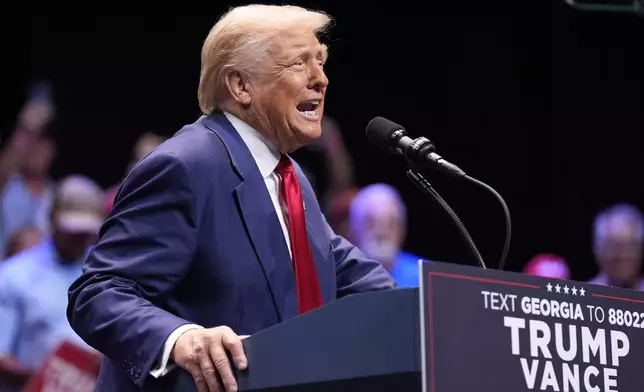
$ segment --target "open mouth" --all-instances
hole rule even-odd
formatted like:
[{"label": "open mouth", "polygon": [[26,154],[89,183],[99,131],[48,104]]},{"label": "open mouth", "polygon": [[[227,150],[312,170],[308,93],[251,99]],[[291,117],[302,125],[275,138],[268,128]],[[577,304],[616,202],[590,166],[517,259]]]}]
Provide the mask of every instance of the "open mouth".
[{"label": "open mouth", "polygon": [[310,100],[299,103],[296,108],[300,114],[307,117],[314,118],[318,115],[316,111],[319,106],[321,101],[319,100]]}]

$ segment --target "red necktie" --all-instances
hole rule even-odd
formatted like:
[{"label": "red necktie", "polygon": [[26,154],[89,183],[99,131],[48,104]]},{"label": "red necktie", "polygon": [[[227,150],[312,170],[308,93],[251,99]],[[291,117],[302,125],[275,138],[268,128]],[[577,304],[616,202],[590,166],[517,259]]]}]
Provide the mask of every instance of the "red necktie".
[{"label": "red necktie", "polygon": [[299,307],[299,312],[304,313],[323,305],[321,291],[315,264],[308,239],[301,190],[300,186],[291,161],[287,156],[283,156],[275,171],[282,177],[281,188],[282,195],[288,210],[288,221],[291,249],[293,260]]}]

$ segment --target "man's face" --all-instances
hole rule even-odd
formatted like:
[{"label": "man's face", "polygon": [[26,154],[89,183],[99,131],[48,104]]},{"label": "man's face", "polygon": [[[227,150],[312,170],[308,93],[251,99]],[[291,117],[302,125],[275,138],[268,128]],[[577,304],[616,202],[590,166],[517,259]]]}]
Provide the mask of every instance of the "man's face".
[{"label": "man's face", "polygon": [[98,234],[90,232],[72,232],[66,231],[59,227],[55,227],[54,234],[55,243],[58,251],[66,262],[76,262],[85,256],[88,248],[96,243]]},{"label": "man's face", "polygon": [[368,209],[354,233],[355,237],[360,249],[368,256],[385,264],[391,263],[399,252],[403,242],[405,230],[403,220],[399,213],[392,203],[383,204],[382,202]]},{"label": "man's face", "polygon": [[258,129],[276,143],[281,153],[290,152],[320,136],[325,96],[328,80],[323,69],[326,58],[326,47],[321,45],[313,32],[305,30],[281,33],[273,44],[269,54],[260,64],[258,74],[250,79],[249,91],[251,99],[249,110],[249,117]]},{"label": "man's face", "polygon": [[628,283],[639,277],[642,259],[642,244],[636,236],[635,228],[631,223],[623,222],[616,224],[609,224],[607,229],[603,238],[599,238],[596,248],[596,256],[601,269],[616,283]]}]

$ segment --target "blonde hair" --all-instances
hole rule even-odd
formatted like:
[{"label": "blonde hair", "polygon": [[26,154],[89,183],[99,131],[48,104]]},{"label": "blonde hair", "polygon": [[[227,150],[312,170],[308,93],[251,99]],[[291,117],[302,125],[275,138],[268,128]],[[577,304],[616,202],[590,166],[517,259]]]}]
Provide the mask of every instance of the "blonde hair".
[{"label": "blonde hair", "polygon": [[199,105],[203,113],[208,114],[217,109],[221,109],[227,95],[225,80],[226,73],[233,69],[248,75],[252,74],[255,67],[269,50],[272,38],[280,32],[299,27],[309,28],[318,35],[326,31],[331,23],[331,18],[325,13],[318,11],[313,11],[300,7],[287,5],[283,6],[255,4],[233,8],[223,15],[210,31],[202,47],[201,60],[201,73],[198,94]]}]

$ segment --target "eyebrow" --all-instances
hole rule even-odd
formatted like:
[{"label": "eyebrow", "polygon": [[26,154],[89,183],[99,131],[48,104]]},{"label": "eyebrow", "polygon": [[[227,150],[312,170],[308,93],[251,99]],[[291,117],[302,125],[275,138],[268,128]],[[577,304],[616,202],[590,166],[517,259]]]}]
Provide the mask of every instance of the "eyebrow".
[{"label": "eyebrow", "polygon": [[321,55],[323,61],[326,61],[328,58],[328,47],[326,44],[321,44],[318,52],[320,56]]},{"label": "eyebrow", "polygon": [[[324,44],[320,44],[314,52],[313,57],[319,58],[323,61],[326,61],[328,57],[328,47]],[[310,57],[312,51],[309,50],[308,47],[303,45],[299,47],[300,51],[292,58]]]}]

